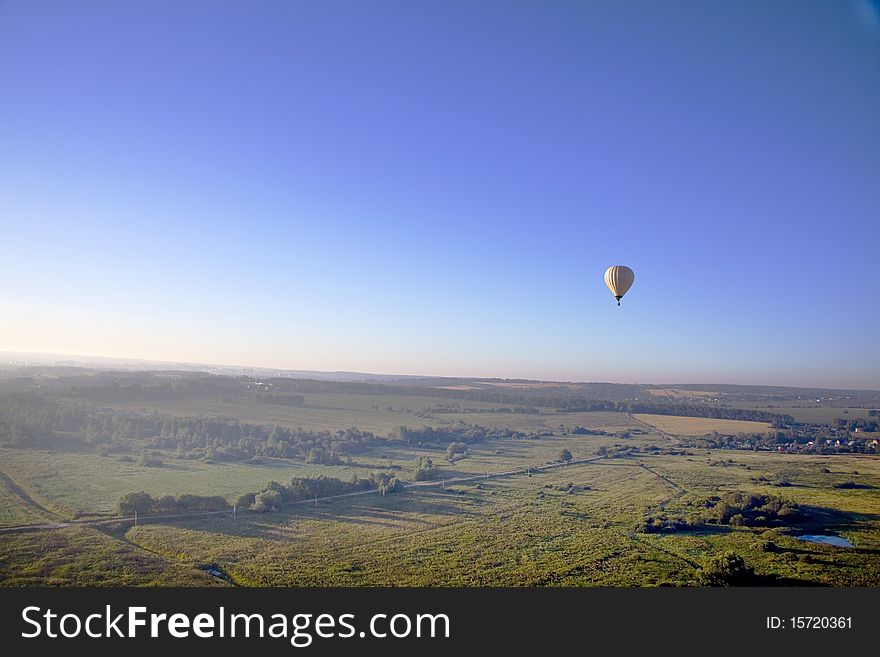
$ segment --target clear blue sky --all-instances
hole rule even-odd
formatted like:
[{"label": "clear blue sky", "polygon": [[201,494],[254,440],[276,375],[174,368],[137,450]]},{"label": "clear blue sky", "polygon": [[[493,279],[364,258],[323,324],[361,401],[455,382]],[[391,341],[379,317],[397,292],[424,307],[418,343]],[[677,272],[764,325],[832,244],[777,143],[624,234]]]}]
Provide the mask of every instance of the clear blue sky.
[{"label": "clear blue sky", "polygon": [[[880,388],[880,3],[854,0],[747,2],[379,1],[82,1],[0,0],[0,349],[332,370],[656,382],[733,382]],[[605,267],[624,263],[636,270],[636,283],[619,309],[602,282]]]}]

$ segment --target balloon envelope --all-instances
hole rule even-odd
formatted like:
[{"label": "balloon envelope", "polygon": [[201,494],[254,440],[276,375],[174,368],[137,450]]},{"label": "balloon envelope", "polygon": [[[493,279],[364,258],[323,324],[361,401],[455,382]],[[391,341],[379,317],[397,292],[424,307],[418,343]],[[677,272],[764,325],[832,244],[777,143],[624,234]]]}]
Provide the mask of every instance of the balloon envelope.
[{"label": "balloon envelope", "polygon": [[604,277],[606,285],[618,301],[618,306],[621,299],[631,287],[634,281],[634,272],[628,267],[619,265],[609,267],[606,271]]}]

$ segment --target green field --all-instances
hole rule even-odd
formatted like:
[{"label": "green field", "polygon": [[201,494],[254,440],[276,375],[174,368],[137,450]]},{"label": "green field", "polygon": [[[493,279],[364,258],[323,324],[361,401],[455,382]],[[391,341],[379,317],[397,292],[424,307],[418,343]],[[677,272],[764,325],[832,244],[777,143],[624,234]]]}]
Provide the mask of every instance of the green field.
[{"label": "green field", "polygon": [[[216,564],[240,585],[347,586],[372,585],[648,585],[692,583],[706,556],[734,549],[770,581],[844,585],[880,586],[878,504],[880,469],[875,459],[852,457],[823,458],[716,451],[693,456],[663,456],[610,460],[538,473],[401,493],[291,506],[275,514],[247,514],[156,524],[128,525],[102,533],[90,528],[64,530],[40,563],[55,583],[194,583],[203,576],[199,564]],[[775,491],[771,484],[755,482],[760,477],[784,477],[791,483],[784,495],[797,502],[835,510],[833,523],[822,529],[848,538],[856,548],[840,549],[805,543],[776,530],[725,527],[671,535],[635,534],[632,525],[648,511],[685,505],[692,498],[718,490]],[[27,584],[38,566],[18,567],[47,535],[32,533],[0,538],[4,584]],[[96,579],[96,565],[68,544],[84,546],[87,534],[100,539],[96,554],[102,579]],[[832,484],[854,478],[874,488],[841,491]],[[761,549],[769,535],[782,551],[770,555]]]},{"label": "green field", "polygon": [[[824,584],[840,586],[880,586],[880,459],[874,456],[797,454],[681,448],[675,435],[760,430],[765,423],[609,412],[496,412],[501,405],[467,401],[455,413],[447,410],[458,401],[424,396],[323,393],[306,395],[305,407],[200,398],[112,404],[113,408],[189,416],[235,417],[246,422],[330,430],[355,426],[386,436],[400,426],[453,426],[460,422],[523,431],[523,435],[472,442],[465,457],[448,462],[444,445],[407,445],[398,441],[378,442],[343,465],[308,464],[301,460],[267,458],[258,464],[178,458],[172,449],[160,449],[161,466],[139,465],[133,458],[141,444],[132,439],[129,454],[100,456],[84,444],[58,449],[0,448],[0,531],[0,583],[7,585],[229,585],[203,572],[206,563],[219,567],[234,584],[253,586],[479,585],[587,585],[642,586],[695,584],[708,557],[732,550],[743,556],[765,584]],[[638,449],[637,453],[543,471],[505,475],[402,492],[287,505],[276,512],[168,519],[112,520],[119,499],[127,493],[220,495],[231,501],[243,493],[261,490],[269,481],[323,475],[346,480],[382,471],[411,480],[415,460],[426,455],[434,460],[437,483],[461,476],[499,473],[556,462],[563,447],[576,459],[594,456],[601,450]],[[687,514],[708,497],[725,491],[780,496],[812,512],[808,531],[846,537],[855,547],[842,549],[799,541],[787,527],[711,526],[668,534],[637,531],[639,523],[656,514]],[[60,529],[7,531],[13,527],[65,521],[76,523]],[[598,433],[572,433],[579,426]]]},{"label": "green field", "polygon": [[[318,394],[312,393],[304,395],[307,403],[302,407],[293,407],[248,401],[223,401],[219,399],[197,399],[163,400],[152,402],[109,403],[112,408],[123,410],[141,410],[184,415],[202,415],[222,417],[234,417],[244,422],[277,424],[294,428],[315,429],[354,427],[384,435],[402,425],[419,426],[431,423],[414,415],[423,408],[456,402],[447,398],[410,395],[365,395],[336,393]],[[467,407],[495,408],[503,405],[468,401]],[[459,419],[457,413],[453,419]]]},{"label": "green field", "polygon": [[777,413],[791,415],[796,421],[821,424],[834,423],[839,417],[850,421],[857,418],[868,419],[877,419],[871,417],[868,408],[844,407],[836,407],[802,402],[786,404],[782,403],[770,405],[763,403],[755,403],[741,402],[734,405],[743,408],[752,408]]},{"label": "green field", "polygon": [[[215,463],[174,458],[172,452],[163,452],[163,466],[148,467],[132,462],[123,462],[116,456],[99,456],[87,451],[49,451],[0,448],[0,459],[6,472],[13,473],[29,496],[39,504],[66,518],[85,513],[113,513],[119,499],[128,492],[143,490],[154,495],[190,493],[201,495],[221,495],[232,501],[243,493],[259,489],[271,480],[286,482],[292,477],[325,475],[348,480],[354,475],[365,476],[374,471],[408,471],[419,456],[430,456],[436,463],[439,478],[450,478],[464,474],[491,472],[542,464],[555,459],[562,448],[568,448],[576,458],[593,455],[599,446],[613,444],[611,437],[565,435],[543,437],[539,439],[510,439],[472,444],[467,457],[452,464],[444,461],[445,450],[440,448],[403,446],[389,441],[387,447],[379,447],[356,457],[352,465],[326,466],[281,459],[269,459],[258,465],[237,462]],[[2,525],[23,524],[10,517]],[[648,444],[649,440],[627,441],[633,444]],[[12,496],[16,508],[21,506],[20,500]]]}]

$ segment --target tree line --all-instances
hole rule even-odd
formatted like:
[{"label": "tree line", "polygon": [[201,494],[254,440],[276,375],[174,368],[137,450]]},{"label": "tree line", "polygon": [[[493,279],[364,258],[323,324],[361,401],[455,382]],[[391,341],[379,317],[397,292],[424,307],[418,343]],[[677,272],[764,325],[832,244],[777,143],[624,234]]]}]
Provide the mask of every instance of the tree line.
[{"label": "tree line", "polygon": [[5,436],[7,444],[17,447],[61,447],[66,443],[88,444],[105,454],[128,451],[131,440],[140,442],[142,448],[174,449],[176,457],[225,461],[256,459],[271,457],[301,460],[311,463],[331,465],[349,462],[352,456],[366,451],[369,447],[399,441],[409,445],[435,445],[452,442],[469,443],[500,438],[527,437],[524,433],[504,428],[486,427],[462,422],[441,428],[428,427],[414,428],[402,426],[385,437],[353,427],[335,431],[306,429],[244,422],[234,418],[208,417],[183,417],[165,414],[124,412],[61,402],[39,393],[18,393],[0,396],[0,436]]},{"label": "tree line", "polygon": [[[239,496],[234,504],[237,509],[262,513],[276,511],[285,503],[324,498],[363,491],[378,490],[382,495],[402,491],[405,483],[393,475],[379,471],[366,478],[354,476],[349,482],[330,476],[305,477],[292,477],[287,486],[271,480],[261,491],[245,493]],[[168,495],[155,497],[143,490],[126,494],[119,502],[117,508],[121,515],[129,517],[135,514],[146,516],[153,514],[181,513],[231,510],[233,506],[223,496],[204,496],[188,494],[176,496]],[[417,471],[423,464],[417,464]]]}]

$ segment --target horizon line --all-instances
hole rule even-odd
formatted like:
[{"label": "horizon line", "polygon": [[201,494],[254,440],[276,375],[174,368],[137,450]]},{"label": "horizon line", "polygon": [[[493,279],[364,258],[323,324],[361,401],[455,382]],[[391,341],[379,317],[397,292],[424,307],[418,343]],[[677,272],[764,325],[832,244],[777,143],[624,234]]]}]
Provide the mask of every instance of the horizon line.
[{"label": "horizon line", "polygon": [[[784,384],[725,383],[717,381],[704,381],[649,383],[633,381],[572,380],[562,381],[520,377],[445,375],[398,373],[363,372],[354,370],[328,370],[288,368],[252,365],[227,364],[172,360],[159,360],[136,357],[129,357],[43,352],[0,350],[0,356],[26,356],[72,360],[79,359],[85,364],[96,366],[101,364],[95,361],[108,361],[112,363],[134,365],[151,365],[180,366],[192,368],[197,372],[201,369],[258,370],[280,373],[310,373],[328,375],[338,374],[404,379],[436,379],[489,381],[493,380],[528,383],[585,384],[631,385],[657,387],[708,386],[731,386],[773,388],[851,392],[867,392],[880,394],[880,390],[871,388],[843,388],[819,386],[799,386]],[[136,371],[175,371],[170,368],[145,368],[130,367]],[[44,366],[57,365],[45,362]]]}]

